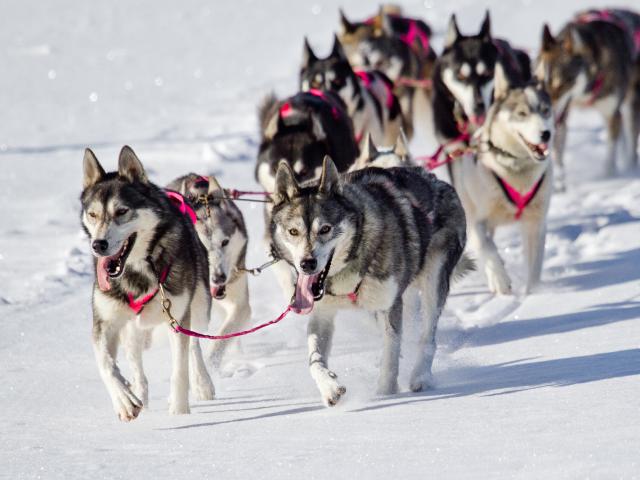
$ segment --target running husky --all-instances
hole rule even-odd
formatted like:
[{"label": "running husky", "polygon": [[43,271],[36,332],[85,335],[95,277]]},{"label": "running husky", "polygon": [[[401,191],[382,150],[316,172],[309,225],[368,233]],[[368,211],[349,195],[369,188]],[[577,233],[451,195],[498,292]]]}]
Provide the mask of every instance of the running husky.
[{"label": "running husky", "polygon": [[393,92],[394,85],[388,77],[379,71],[353,70],[337,37],[334,37],[334,44],[331,54],[323,59],[318,58],[305,38],[303,59],[300,75],[300,85],[302,92],[314,89],[325,89],[337,93],[342,99],[353,122],[356,142],[361,144],[369,132],[377,144],[387,146],[393,145],[397,138],[403,125],[403,118],[401,108],[397,98]]},{"label": "running husky", "polygon": [[274,191],[275,175],[279,162],[284,159],[290,163],[299,181],[319,178],[324,156],[331,155],[340,171],[346,171],[353,163],[358,155],[358,147],[354,139],[353,124],[340,97],[334,93],[317,90],[299,93],[280,102],[274,95],[267,96],[258,110],[261,134],[261,139],[255,173],[256,179],[266,191]]},{"label": "running husky", "polygon": [[[197,217],[195,229],[200,240],[207,250],[209,265],[209,282],[214,318],[224,318],[217,334],[222,335],[242,329],[249,321],[251,316],[247,276],[245,270],[245,263],[248,241],[248,237],[243,216],[239,209],[222,188],[214,176],[205,177],[192,173],[176,179],[166,187],[179,192],[189,200]],[[212,342],[209,358],[215,368],[219,367],[230,340]]]},{"label": "running husky", "polygon": [[354,171],[369,167],[388,168],[397,167],[412,166],[412,161],[408,146],[408,142],[402,130],[401,133],[393,147],[377,147],[369,134],[365,146],[358,159],[350,169],[349,171]]},{"label": "running husky", "polygon": [[611,176],[616,170],[617,145],[622,138],[626,147],[624,158],[629,167],[637,165],[637,149],[640,126],[640,16],[628,10],[593,10],[581,13],[554,37],[546,24],[543,29],[541,49],[535,73],[544,78],[552,100],[556,116],[557,129],[553,145],[553,155],[557,168],[559,188],[564,188],[564,173],[563,158],[567,129],[567,119],[570,107],[594,107],[604,116],[608,129],[608,152],[606,158],[606,173]]},{"label": "running husky", "polygon": [[412,373],[410,387],[414,391],[420,391],[430,386],[437,322],[447,297],[452,273],[462,254],[465,244],[465,218],[464,211],[453,188],[420,168],[368,168],[340,176],[331,159],[326,157],[320,180],[299,185],[287,162],[282,162],[278,170],[270,228],[275,254],[287,262],[295,280],[288,293],[292,296],[291,309],[300,314],[313,313],[308,326],[309,363],[311,374],[327,407],[335,405],[346,390],[327,366],[334,326],[333,319],[338,309],[359,308],[376,314],[384,324],[384,342],[381,373],[378,386],[379,393],[392,394],[398,390],[397,382],[403,309],[403,295],[408,287],[420,292],[425,315],[420,354]]},{"label": "running husky", "polygon": [[[81,218],[83,227],[90,239],[95,262],[96,280],[93,290],[93,344],[99,371],[113,402],[114,410],[122,421],[134,420],[148,401],[147,380],[142,367],[143,333],[140,329],[148,329],[167,322],[159,293],[162,287],[172,303],[171,312],[185,328],[206,328],[209,318],[210,300],[206,251],[197,238],[190,218],[182,214],[167,194],[149,181],[141,163],[131,148],[124,146],[120,153],[118,171],[106,173],[91,150],[85,150]],[[205,367],[198,341],[175,333],[170,329],[170,341],[173,359],[169,411],[173,414],[189,413],[188,393],[190,381],[199,399],[214,399],[214,387]],[[132,385],[123,377],[116,362],[118,346],[123,341],[133,374]],[[173,200],[184,202],[174,195]]]},{"label": "running husky", "polygon": [[455,15],[451,15],[443,53],[436,62],[433,79],[433,106],[436,135],[440,142],[452,150],[459,148],[459,142],[467,142],[466,134],[472,134],[484,121],[486,111],[492,102],[494,69],[497,61],[501,62],[510,80],[516,82],[528,81],[531,76],[529,58],[525,52],[513,49],[506,41],[493,38],[491,34],[490,16],[487,12],[479,33],[472,36],[460,35]]},{"label": "running husky", "polygon": [[494,90],[495,100],[488,112],[487,120],[479,132],[479,148],[477,158],[465,157],[452,163],[453,182],[467,214],[469,243],[478,255],[486,273],[490,290],[502,294],[511,293],[511,282],[493,239],[495,227],[519,220],[523,238],[525,262],[528,266],[527,293],[539,282],[543,260],[546,230],[546,217],[553,187],[552,168],[549,158],[549,146],[553,124],[550,98],[540,85],[532,83],[512,85],[500,63],[495,66]]}]

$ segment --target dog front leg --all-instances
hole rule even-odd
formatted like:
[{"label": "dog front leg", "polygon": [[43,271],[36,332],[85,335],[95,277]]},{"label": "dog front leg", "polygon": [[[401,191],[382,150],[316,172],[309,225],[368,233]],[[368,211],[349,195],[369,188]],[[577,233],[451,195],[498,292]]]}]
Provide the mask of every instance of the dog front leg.
[{"label": "dog front leg", "polygon": [[377,313],[382,317],[384,328],[384,334],[381,373],[378,384],[378,393],[382,395],[390,395],[398,392],[398,388],[399,360],[400,356],[401,342],[402,324],[403,304],[402,297],[398,297],[389,311]]},{"label": "dog front leg", "polygon": [[616,159],[618,146],[621,136],[622,120],[620,110],[616,109],[610,117],[607,118],[608,134],[608,140],[607,153],[605,163],[605,176],[613,176],[616,171]]},{"label": "dog front leg", "polygon": [[469,230],[469,243],[478,253],[480,259],[483,264],[488,283],[489,288],[492,292],[500,294],[511,294],[511,281],[505,269],[503,261],[500,257],[496,246],[493,240],[488,234],[486,223],[481,221],[471,223]]},{"label": "dog front leg", "polygon": [[[191,413],[188,399],[189,381],[189,349],[190,337],[176,332],[169,326],[169,338],[172,354],[172,371],[170,380],[169,413],[174,415]],[[190,315],[188,311],[180,324],[186,328],[190,328]]]},{"label": "dog front leg", "polygon": [[135,322],[129,322],[122,332],[122,336],[124,340],[126,357],[130,366],[133,378],[131,389],[142,402],[144,407],[148,407],[148,381],[143,368],[143,353],[146,344],[150,342],[151,330],[142,330],[136,326]]},{"label": "dog front leg", "polygon": [[114,410],[122,421],[131,421],[138,416],[143,406],[143,402],[132,392],[128,382],[122,375],[116,362],[119,337],[121,324],[115,325],[111,322],[106,322],[94,317],[93,332],[93,346],[98,368],[104,383],[111,397]]},{"label": "dog front leg", "polygon": [[334,325],[333,321],[335,312],[315,312],[309,322],[308,329],[309,367],[311,375],[320,391],[322,399],[326,406],[334,406],[346,392],[346,388],[338,383],[337,379],[337,375],[328,368],[328,355],[331,348],[332,337],[334,330]]},{"label": "dog front leg", "polygon": [[544,255],[546,232],[546,226],[543,216],[542,220],[533,220],[522,223],[521,228],[523,240],[523,244],[528,274],[526,288],[526,293],[531,293],[532,289],[538,284],[540,280]]},{"label": "dog front leg", "polygon": [[566,143],[567,129],[566,116],[568,112],[565,115],[565,119],[559,122],[556,127],[552,142],[552,156],[555,168],[555,182],[554,187],[556,191],[561,192],[566,191],[566,185],[564,159],[564,152]]}]

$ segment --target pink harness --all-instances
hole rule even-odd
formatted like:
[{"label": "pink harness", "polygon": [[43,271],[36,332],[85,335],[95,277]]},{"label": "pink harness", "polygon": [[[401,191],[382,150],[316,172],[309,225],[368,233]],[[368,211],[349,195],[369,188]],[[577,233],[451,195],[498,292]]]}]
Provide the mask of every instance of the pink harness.
[{"label": "pink harness", "polygon": [[[323,100],[325,102],[331,106],[332,115],[336,120],[340,118],[340,113],[338,108],[332,100],[326,96],[325,92],[317,89],[310,89],[305,93],[308,93]],[[279,108],[279,114],[281,118],[286,118],[290,116],[294,113],[294,110],[290,103],[291,102],[286,102]]]},{"label": "pink harness", "polygon": [[588,23],[596,21],[608,22],[615,25],[621,29],[631,34],[637,55],[640,51],[640,28],[636,28],[635,31],[629,32],[630,29],[628,24],[615,15],[616,13],[606,9],[594,12],[588,12],[578,16],[576,20],[579,23]]},{"label": "pink harness", "polygon": [[[372,88],[373,79],[373,73],[362,70],[354,70],[354,72],[360,79],[366,88],[372,95],[376,96]],[[394,104],[394,95],[391,87],[386,81],[380,81],[384,85],[385,91],[385,103],[388,108],[392,108]]]},{"label": "pink harness", "polygon": [[492,172],[509,200],[516,208],[515,219],[520,219],[521,216],[525,209],[533,199],[537,193],[540,186],[544,178],[544,174],[536,183],[531,190],[523,194],[518,191],[512,186],[494,172]]},{"label": "pink harness", "polygon": [[409,27],[406,33],[399,36],[399,39],[412,48],[415,48],[414,45],[416,38],[420,41],[424,52],[429,52],[430,40],[427,34],[419,29],[417,21],[413,19],[407,19],[409,23]]}]

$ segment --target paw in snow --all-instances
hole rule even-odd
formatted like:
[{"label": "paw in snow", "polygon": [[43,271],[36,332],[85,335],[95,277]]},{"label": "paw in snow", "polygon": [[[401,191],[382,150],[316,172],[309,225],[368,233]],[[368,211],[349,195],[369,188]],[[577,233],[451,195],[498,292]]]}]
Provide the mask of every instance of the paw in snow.
[{"label": "paw in snow", "polygon": [[488,286],[491,292],[504,295],[508,295],[512,293],[511,280],[503,269],[499,270],[490,268],[487,268],[486,271]]},{"label": "paw in snow", "polygon": [[215,399],[215,390],[214,386],[212,382],[209,378],[202,376],[191,384],[192,392],[194,393],[196,400],[201,401],[207,401]]},{"label": "paw in snow", "polygon": [[413,392],[422,392],[430,389],[434,387],[433,377],[431,373],[421,373],[423,374],[413,376],[410,382],[410,390]]},{"label": "paw in snow", "polygon": [[378,384],[377,393],[380,395],[392,395],[397,393],[399,389],[398,384],[396,378],[380,378]]},{"label": "paw in snow", "polygon": [[169,404],[169,414],[174,415],[190,414],[190,408],[188,402],[184,402],[170,401]]},{"label": "paw in snow", "polygon": [[139,414],[143,406],[143,402],[139,400],[127,386],[124,386],[118,390],[114,402],[114,409],[121,421],[128,422],[134,420]]},{"label": "paw in snow", "polygon": [[346,388],[337,382],[337,375],[333,372],[325,368],[322,368],[323,372],[319,372],[318,379],[316,382],[321,394],[324,405],[331,407],[336,405],[341,398],[346,392]]}]

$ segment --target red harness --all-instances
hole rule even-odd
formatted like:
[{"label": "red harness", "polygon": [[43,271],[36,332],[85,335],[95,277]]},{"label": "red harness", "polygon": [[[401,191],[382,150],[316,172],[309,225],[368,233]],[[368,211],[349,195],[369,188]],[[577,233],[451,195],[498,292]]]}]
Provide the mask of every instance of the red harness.
[{"label": "red harness", "polygon": [[530,191],[522,194],[507,182],[496,174],[495,172],[492,172],[502,189],[508,199],[516,208],[515,219],[519,219],[526,208],[534,198],[538,191],[540,186],[542,183],[545,175],[543,174]]},{"label": "red harness", "polygon": [[[354,72],[360,80],[366,89],[372,96],[380,101],[373,88],[374,75],[370,72],[362,70],[354,70]],[[395,97],[393,93],[392,88],[386,81],[382,80],[380,82],[384,85],[385,93],[384,103],[390,110],[394,105],[395,101]],[[364,131],[355,134],[356,143],[360,144],[364,135]]]},{"label": "red harness", "polygon": [[[317,89],[310,89],[304,93],[308,93],[322,100],[331,106],[332,117],[337,120],[340,116],[340,112],[337,105],[322,91]],[[294,109],[288,100],[287,102],[283,103],[279,110],[279,114],[281,118],[286,118],[290,116],[294,113]]]}]

